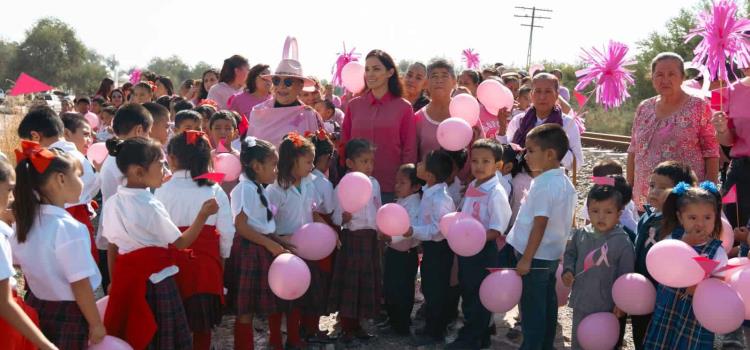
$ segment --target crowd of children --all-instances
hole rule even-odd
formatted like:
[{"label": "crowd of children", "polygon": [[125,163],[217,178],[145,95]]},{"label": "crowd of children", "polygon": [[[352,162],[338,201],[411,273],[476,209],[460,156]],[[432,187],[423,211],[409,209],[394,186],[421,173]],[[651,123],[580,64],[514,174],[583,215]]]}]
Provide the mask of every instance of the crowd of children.
[{"label": "crowd of children", "polygon": [[[380,184],[374,176],[377,141],[356,138],[340,143],[338,109],[316,86],[317,96],[304,103],[321,118],[320,130],[287,133],[278,145],[248,135],[245,115],[217,107],[228,103],[172,97],[172,82],[163,77],[134,85],[128,97],[119,89],[111,90],[109,99],[96,96],[98,128],[88,124],[88,98],[77,99],[77,112],[56,113],[48,108],[32,108],[17,127],[22,143],[15,155],[15,169],[5,160],[0,161],[0,207],[4,209],[0,223],[0,319],[0,348],[83,349],[109,335],[120,337],[136,349],[211,349],[211,332],[228,312],[234,313],[234,349],[254,348],[254,318],[268,320],[270,347],[292,349],[334,340],[318,328],[320,317],[337,312],[341,343],[355,346],[372,338],[363,321],[387,316],[381,325],[410,346],[443,345],[460,301],[464,325],[446,349],[487,349],[495,327],[492,314],[480,301],[480,285],[493,268],[513,268],[523,279],[519,310],[524,349],[552,349],[557,330],[558,302],[555,290],[557,265],[562,264],[562,282],[572,289],[569,305],[573,310],[573,348],[580,348],[576,327],[591,313],[612,312],[622,320],[620,343],[629,316],[637,349],[711,349],[714,335],[699,324],[691,309],[692,289],[664,287],[650,277],[645,261],[649,248],[662,239],[681,239],[698,253],[723,262],[728,255],[719,242],[721,199],[714,184],[697,182],[690,168],[671,160],[652,169],[647,206],[639,218],[620,164],[609,159],[594,165],[594,184],[586,197],[586,226],[574,228],[577,194],[565,168],[572,148],[560,109],[554,109],[558,120],[536,126],[535,114],[516,113],[514,128],[521,130],[512,140],[478,137],[463,151],[428,150],[416,164],[397,164],[393,177],[395,201],[408,211],[411,224],[404,236],[389,237],[379,233],[375,215],[383,203]],[[338,234],[338,250],[321,261],[305,261],[311,273],[310,287],[300,299],[289,301],[277,297],[270,288],[268,270],[276,255],[297,250],[290,237],[303,225],[315,222],[330,225]],[[615,279],[631,271],[646,275],[658,290],[654,315],[628,316],[616,307],[610,292]],[[484,247],[473,256],[459,256],[450,249],[440,219],[456,210],[479,221],[486,231]],[[361,172],[371,180],[372,197],[360,211],[347,212],[339,201],[337,181],[347,171]],[[236,155],[242,168],[238,181],[216,179],[212,159],[222,152]],[[266,98],[272,85],[264,79],[268,66],[259,65],[244,76],[221,82],[229,88],[244,78]],[[421,277],[425,326],[410,336],[417,274]],[[110,156],[100,165],[84,156],[93,138],[106,144]],[[519,87],[517,76],[505,76],[502,82],[515,87],[520,112],[529,108],[529,86]],[[460,77],[470,94],[480,78],[475,72]],[[109,298],[105,313],[100,315],[94,302],[106,294]],[[26,290],[17,290],[15,264],[23,273]],[[218,72],[209,70],[200,86],[201,93],[211,90],[206,77]],[[98,214],[98,230],[91,222]],[[280,324],[286,322],[286,340]]]}]

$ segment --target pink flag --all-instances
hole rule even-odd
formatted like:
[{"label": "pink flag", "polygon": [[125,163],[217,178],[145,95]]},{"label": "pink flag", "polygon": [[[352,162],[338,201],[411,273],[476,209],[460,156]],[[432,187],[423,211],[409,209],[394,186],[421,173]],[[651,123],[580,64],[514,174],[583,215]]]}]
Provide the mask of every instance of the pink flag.
[{"label": "pink flag", "polygon": [[21,73],[12,89],[9,94],[11,96],[15,96],[23,94],[34,93],[39,92],[48,91],[54,88],[40,81],[35,78],[30,76],[25,73]]},{"label": "pink flag", "polygon": [[221,139],[218,143],[218,144],[216,148],[216,153],[226,153],[230,152],[226,147],[224,144],[226,141],[226,139]]},{"label": "pink flag", "polygon": [[195,180],[201,179],[205,179],[216,183],[220,183],[224,181],[225,175],[224,173],[214,172],[216,173],[206,173],[199,176],[192,178]]},{"label": "pink flag", "polygon": [[587,101],[587,97],[579,92],[578,91],[574,91],[574,95],[578,103],[579,109],[581,108],[585,105]]},{"label": "pink flag", "polygon": [[719,264],[719,262],[704,256],[699,256],[701,257],[695,257],[693,258],[701,267],[704,271],[706,277],[710,276],[712,272]]},{"label": "pink flag", "polygon": [[722,204],[730,204],[737,203],[737,198],[736,185],[733,185],[727,193],[722,199]]}]

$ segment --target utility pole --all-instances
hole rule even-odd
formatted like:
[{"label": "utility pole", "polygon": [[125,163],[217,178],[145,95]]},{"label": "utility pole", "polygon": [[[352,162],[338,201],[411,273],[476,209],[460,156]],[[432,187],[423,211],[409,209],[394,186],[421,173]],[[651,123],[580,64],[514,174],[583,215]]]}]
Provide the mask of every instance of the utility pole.
[{"label": "utility pole", "polygon": [[516,6],[515,8],[525,12],[531,11],[531,15],[525,13],[522,15],[514,15],[514,17],[525,18],[530,18],[531,20],[530,24],[521,23],[521,26],[525,26],[530,28],[529,42],[528,46],[527,59],[527,63],[526,68],[528,69],[531,64],[531,58],[533,38],[534,28],[542,28],[544,27],[535,24],[537,19],[551,19],[550,17],[546,17],[537,15],[536,12],[545,12],[549,13],[553,12],[553,10],[536,8],[535,6],[530,8],[526,7]]}]

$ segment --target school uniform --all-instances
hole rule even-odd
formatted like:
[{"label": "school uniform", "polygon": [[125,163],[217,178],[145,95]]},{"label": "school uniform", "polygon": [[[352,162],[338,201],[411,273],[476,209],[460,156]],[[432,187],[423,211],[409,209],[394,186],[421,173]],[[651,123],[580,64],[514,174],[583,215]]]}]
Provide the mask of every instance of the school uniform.
[{"label": "school uniform", "polygon": [[[678,349],[695,350],[702,349],[709,350],[713,349],[714,333],[701,326],[694,314],[692,306],[693,296],[687,293],[687,288],[673,288],[658,284],[657,289],[656,303],[652,319],[647,332],[644,345],[644,349]],[[721,246],[721,240],[713,239],[703,244],[692,248],[701,256],[706,256],[712,259],[726,263],[727,257],[726,253]],[[671,235],[671,239],[681,239],[684,234],[683,228],[677,228]],[[721,263],[717,269],[722,267]]]},{"label": "school uniform", "polygon": [[[38,316],[35,310],[27,305],[22,299],[17,296],[16,289],[15,269],[12,264],[12,260],[11,245],[10,241],[13,235],[13,229],[4,222],[0,220],[0,282],[7,279],[13,295],[12,302],[17,303],[35,324],[39,326]],[[0,349],[31,350],[36,349],[36,346],[13,327],[4,320],[0,318],[0,334],[4,335],[0,339]]]},{"label": "school uniform", "polygon": [[[328,311],[333,312],[338,311],[340,317],[356,320],[374,318],[380,314],[380,307],[382,292],[382,279],[375,219],[377,210],[381,205],[381,190],[378,181],[373,177],[369,177],[372,184],[372,197],[365,207],[352,214],[351,220],[347,224],[342,224],[343,209],[337,200],[332,218],[333,223],[343,228],[340,237],[342,246],[335,259],[329,296]],[[337,193],[341,188],[335,188]]]},{"label": "school uniform", "polygon": [[[387,246],[384,255],[384,271],[383,288],[386,312],[393,330],[400,334],[409,334],[409,328],[411,324],[411,313],[414,303],[415,281],[418,265],[418,259],[417,248],[419,241],[401,236],[395,236]],[[420,193],[415,193],[403,198],[398,199],[397,203],[406,209],[411,223],[417,223],[420,211]]]},{"label": "school uniform", "polygon": [[454,206],[459,209],[461,202],[463,198],[464,191],[464,187],[462,182],[460,178],[456,175],[452,183],[445,185],[447,186],[446,190],[449,195],[454,202]]},{"label": "school uniform", "polygon": [[[468,257],[458,256],[459,270],[459,282],[462,300],[462,309],[465,321],[456,340],[474,344],[478,347],[482,344],[489,341],[489,331],[488,326],[491,320],[491,312],[482,305],[479,296],[479,289],[482,282],[489,273],[488,268],[497,267],[497,246],[494,240],[485,242],[484,248],[474,256]],[[466,192],[461,211],[470,215],[482,223],[486,230],[495,230],[502,235],[508,227],[512,213],[508,200],[508,196],[497,176],[493,176],[477,187],[475,180],[470,184]]]},{"label": "school uniform", "polygon": [[179,270],[177,263],[184,258],[185,253],[171,246],[182,234],[178,227],[169,219],[169,214],[162,203],[147,189],[120,186],[115,194],[108,199],[104,208],[103,236],[112,244],[117,245],[118,253],[113,269],[109,302],[104,321],[108,334],[121,338],[130,344],[133,348],[164,349],[187,349],[193,347],[187,318],[175,277]]},{"label": "school uniform", "polygon": [[[420,204],[420,216],[412,226],[414,234],[412,238],[422,242],[423,254],[420,275],[421,273],[422,292],[425,298],[425,334],[436,339],[443,340],[449,320],[450,312],[450,284],[451,270],[455,256],[448,245],[443,234],[440,230],[439,222],[443,216],[456,210],[454,201],[449,194],[445,183],[439,183],[429,187],[423,187],[423,195]],[[453,305],[454,312],[456,307]]]},{"label": "school uniform", "polygon": [[192,258],[180,262],[180,273],[175,277],[180,288],[190,328],[193,332],[202,332],[209,331],[221,322],[222,314],[222,305],[224,301],[222,259],[228,259],[235,233],[235,228],[228,197],[218,184],[199,186],[192,178],[192,174],[186,170],[179,170],[174,173],[170,180],[155,191],[155,196],[164,206],[172,222],[183,232],[191,226],[206,200],[215,198],[219,207],[218,212],[208,218],[199,235],[189,248],[192,252]]},{"label": "school uniform", "polygon": [[334,190],[333,185],[326,175],[318,169],[313,169],[311,179],[317,193],[318,199],[314,206],[314,211],[324,215],[330,215],[334,209]]},{"label": "school uniform", "polygon": [[[228,290],[227,301],[239,316],[251,314],[268,315],[272,313],[283,312],[286,304],[271,291],[268,279],[268,271],[274,258],[267,249],[248,240],[236,233],[232,247],[230,257],[227,261],[224,280]],[[232,215],[235,219],[241,212],[247,216],[247,224],[259,233],[267,235],[272,234],[276,231],[275,219],[267,217],[267,207],[262,204],[261,195],[267,199],[266,190],[257,183],[249,179],[242,174],[238,184],[233,190],[230,196]]]},{"label": "school uniform", "polygon": [[85,226],[76,220],[62,208],[44,204],[39,207],[39,214],[34,220],[25,242],[18,242],[17,237],[10,239],[14,262],[21,267],[29,290],[26,301],[28,305],[35,309],[39,316],[41,330],[49,340],[61,349],[83,349],[87,347],[89,326],[77,304],[70,284],[88,278],[93,292],[100,284],[101,276],[90,253],[91,245],[90,238]]},{"label": "school uniform", "polygon": [[[643,275],[648,278],[656,288],[659,283],[649,274],[646,264],[646,257],[650,249],[659,239],[663,217],[661,212],[656,211],[652,206],[644,206],[645,212],[641,217],[637,226],[637,232],[635,244],[635,272]],[[633,337],[635,346],[637,350],[643,349],[647,330],[652,317],[652,313],[647,315],[630,315],[633,331]]]},{"label": "school uniform", "polygon": [[541,243],[531,261],[531,268],[535,268],[523,277],[523,289],[520,307],[522,315],[523,348],[552,348],[556,332],[558,304],[555,289],[556,279],[555,275],[559,259],[563,254],[571,230],[577,195],[575,189],[561,167],[543,172],[535,177],[523,202],[506,242],[514,248],[519,259],[525,251],[531,232],[535,217],[546,217],[548,220]]}]

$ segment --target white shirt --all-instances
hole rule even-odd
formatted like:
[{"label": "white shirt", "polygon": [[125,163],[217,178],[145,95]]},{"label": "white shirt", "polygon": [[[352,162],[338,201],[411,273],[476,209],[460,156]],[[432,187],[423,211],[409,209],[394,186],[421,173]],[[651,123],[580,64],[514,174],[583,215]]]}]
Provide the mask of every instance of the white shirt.
[{"label": "white shirt", "polygon": [[[263,234],[273,234],[276,230],[275,219],[267,220],[267,208],[262,204],[258,190],[258,186],[242,174],[239,182],[230,193],[232,214],[234,218],[242,212],[248,217],[247,222],[256,232]],[[260,192],[268,199],[266,190],[261,187]]]},{"label": "white shirt", "polygon": [[369,178],[372,184],[372,197],[365,207],[354,213],[352,213],[352,219],[346,224],[342,225],[342,215],[344,211],[338,200],[338,193],[340,186],[335,189],[336,194],[335,207],[334,212],[331,220],[336,224],[353,231],[365,229],[377,229],[376,222],[376,214],[382,203],[379,183],[375,178],[370,176]]},{"label": "white shirt", "polygon": [[279,235],[291,235],[298,229],[305,224],[313,222],[313,209],[317,201],[317,193],[313,184],[311,176],[306,176],[300,183],[299,189],[293,185],[286,189],[282,188],[278,183],[271,184],[267,189],[268,201],[277,208],[275,219],[277,221],[275,233]]},{"label": "white shirt", "polygon": [[[469,214],[481,222],[485,229],[497,231],[503,234],[507,228],[511,219],[512,213],[508,200],[508,195],[503,188],[497,175],[492,177],[480,185],[477,189],[486,194],[482,196],[474,197],[465,196],[461,211]],[[470,185],[471,186],[476,186],[476,179]]]},{"label": "white shirt", "polygon": [[204,202],[212,198],[216,198],[219,208],[217,213],[208,217],[205,225],[215,226],[220,235],[220,253],[223,258],[228,258],[230,253],[235,233],[235,228],[229,200],[225,192],[216,184],[209,186],[200,186],[193,180],[189,170],[179,170],[174,173],[171,179],[155,191],[155,196],[164,206],[172,222],[178,227],[187,227],[191,226],[201,209]]},{"label": "white shirt", "polygon": [[[100,222],[104,222],[106,203],[109,198],[116,193],[118,187],[125,184],[125,180],[124,176],[117,166],[116,161],[116,157],[108,156],[103,163],[99,175],[102,198],[102,208],[100,218],[99,217]],[[96,243],[97,248],[101,250],[106,250],[108,242],[102,235],[102,229],[103,225],[99,225],[97,230]]]},{"label": "white shirt", "polygon": [[325,174],[315,168],[312,172],[312,181],[317,193],[318,201],[315,207],[315,211],[322,214],[331,214],[334,209],[334,201],[333,197],[334,191],[332,184]]},{"label": "white shirt", "polygon": [[546,171],[538,176],[532,181],[529,192],[521,206],[514,225],[507,238],[507,243],[512,245],[518,252],[524,253],[530,236],[534,218],[539,216],[548,218],[547,225],[540,245],[534,257],[535,259],[550,260],[557,260],[562,256],[572,227],[573,213],[576,202],[576,190],[561,168]]},{"label": "white shirt", "polygon": [[[627,228],[633,232],[637,232],[637,221],[636,217],[637,213],[635,210],[635,205],[632,200],[624,207],[619,220],[620,224]],[[590,220],[588,213],[587,201],[586,203],[585,201],[583,209],[583,216],[586,221]]]},{"label": "white shirt", "polygon": [[50,205],[41,205],[38,214],[24,243],[19,243],[16,236],[11,241],[13,257],[16,264],[20,265],[29,287],[36,297],[42,300],[53,301],[71,301],[75,300],[70,284],[88,277],[92,290],[96,288],[101,284],[101,276],[97,266],[91,254],[91,244],[88,230],[85,225],[81,224],[62,208]]},{"label": "white shirt", "polygon": [[[410,222],[413,226],[418,222],[421,210],[420,211],[421,201],[419,193],[418,192],[410,195],[404,198],[399,198],[396,203],[402,206],[408,213]],[[419,241],[412,237],[406,238],[402,235],[392,237],[389,246],[394,249],[401,251],[406,251],[419,245]]]},{"label": "white shirt", "polygon": [[80,177],[83,183],[83,189],[78,203],[72,203],[66,204],[66,207],[79,205],[82,204],[88,206],[90,203],[100,190],[100,181],[91,162],[81,153],[77,149],[74,143],[68,142],[64,140],[59,140],[48,147],[51,148],[58,148],[72,155],[80,163],[82,170],[82,174]]},{"label": "white shirt", "polygon": [[440,231],[440,227],[439,223],[443,216],[456,210],[455,202],[450,196],[447,191],[447,187],[445,183],[438,183],[428,188],[423,186],[423,196],[420,205],[420,214],[419,218],[413,226],[414,238],[421,241],[442,241],[445,237]]},{"label": "white shirt", "polygon": [[4,222],[0,220],[0,281],[8,279],[10,284],[11,289],[14,289],[16,285],[15,272],[15,268],[13,267],[13,263],[11,245],[10,241],[14,233],[13,229]]},{"label": "white shirt", "polygon": [[513,215],[511,219],[511,226],[514,223],[520,209],[520,207],[527,195],[533,178],[529,174],[525,172],[520,172],[511,180],[512,188],[511,198],[510,202]]},{"label": "white shirt", "polygon": [[513,178],[511,174],[508,174],[504,175],[500,172],[496,170],[496,175],[498,178],[499,182],[508,195],[509,200],[510,202],[510,198],[512,191],[512,180]]},{"label": "white shirt", "polygon": [[456,208],[460,206],[461,201],[463,197],[463,185],[461,180],[457,175],[451,184],[447,186],[446,190],[448,194],[452,199]]},{"label": "white shirt", "polygon": [[[576,168],[579,169],[584,165],[584,157],[582,152],[582,148],[579,130],[574,120],[570,117],[564,114],[562,115],[563,123],[562,127],[568,138],[570,150],[573,150],[567,152],[561,163],[565,166],[566,169],[572,170],[573,156],[575,156],[576,162]],[[523,118],[525,114],[521,114],[512,118],[512,119],[508,124],[505,136],[497,135],[496,139],[502,143],[509,143],[513,141],[514,135],[519,128],[521,119]],[[544,121],[538,118],[534,126],[542,125]]]}]

